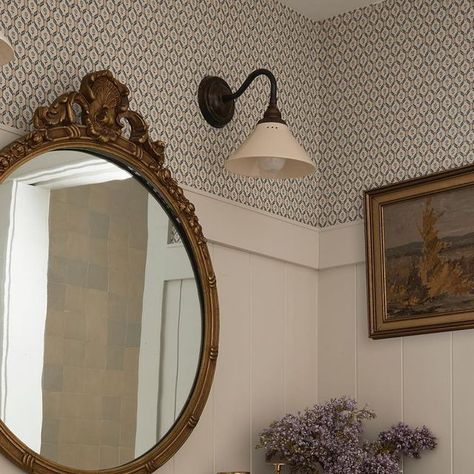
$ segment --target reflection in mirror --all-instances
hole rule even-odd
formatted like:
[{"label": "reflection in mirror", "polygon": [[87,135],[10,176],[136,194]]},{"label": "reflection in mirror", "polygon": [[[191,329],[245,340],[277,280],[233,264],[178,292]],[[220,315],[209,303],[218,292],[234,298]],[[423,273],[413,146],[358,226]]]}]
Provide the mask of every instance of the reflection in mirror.
[{"label": "reflection in mirror", "polygon": [[154,196],[126,171],[107,161],[80,151],[54,151],[34,159],[21,167],[0,186],[0,339],[0,416],[10,430],[29,447],[52,461],[74,468],[94,470],[115,467],[129,462],[152,448],[171,428],[186,403],[194,382],[200,357],[202,324],[200,303],[191,263],[176,228]]}]

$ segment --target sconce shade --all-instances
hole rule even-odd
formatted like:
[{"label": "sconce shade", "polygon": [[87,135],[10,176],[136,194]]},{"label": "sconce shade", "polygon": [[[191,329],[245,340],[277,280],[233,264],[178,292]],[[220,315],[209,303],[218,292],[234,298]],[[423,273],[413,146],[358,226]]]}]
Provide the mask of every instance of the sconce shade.
[{"label": "sconce shade", "polygon": [[279,179],[290,178],[298,178],[314,173],[315,166],[310,157],[293,136],[286,124],[277,122],[261,122],[256,127],[254,131],[226,161],[225,166],[228,171],[236,174],[253,177]]},{"label": "sconce shade", "polygon": [[12,46],[7,38],[1,33],[0,34],[0,66],[4,65],[11,61],[12,60],[14,55],[14,51]]}]

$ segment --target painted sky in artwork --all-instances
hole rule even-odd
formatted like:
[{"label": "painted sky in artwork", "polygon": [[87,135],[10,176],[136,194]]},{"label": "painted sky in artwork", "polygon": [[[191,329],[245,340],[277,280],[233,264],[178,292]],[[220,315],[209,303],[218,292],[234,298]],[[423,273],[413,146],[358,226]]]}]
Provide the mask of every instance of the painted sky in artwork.
[{"label": "painted sky in artwork", "polygon": [[[444,191],[431,195],[433,208],[438,212],[443,213],[437,224],[440,238],[464,235],[474,231],[474,184],[459,189]],[[383,209],[384,216],[385,248],[393,248],[413,242],[420,242],[421,238],[418,229],[421,222],[423,207],[426,196],[397,203],[385,205]]]}]

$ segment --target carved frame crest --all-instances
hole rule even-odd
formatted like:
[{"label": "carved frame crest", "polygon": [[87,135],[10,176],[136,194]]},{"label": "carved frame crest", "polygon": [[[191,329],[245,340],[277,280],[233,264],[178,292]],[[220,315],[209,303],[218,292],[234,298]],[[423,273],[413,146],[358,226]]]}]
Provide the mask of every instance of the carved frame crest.
[{"label": "carved frame crest", "polygon": [[[90,151],[110,160],[138,175],[166,204],[169,212],[178,220],[188,242],[188,248],[194,259],[197,279],[202,292],[203,322],[203,342],[198,373],[193,390],[184,409],[172,428],[152,449],[140,457],[122,466],[103,470],[87,471],[60,465],[45,458],[33,451],[20,440],[0,420],[0,451],[13,462],[25,471],[32,474],[149,474],[155,471],[173,456],[183,444],[197,424],[208,397],[214,376],[218,350],[219,314],[216,281],[206,241],[193,205],[185,196],[164,163],[164,142],[150,140],[147,124],[139,113],[129,109],[128,88],[117,80],[109,70],[88,73],[82,80],[80,90],[63,94],[48,107],[38,107],[33,118],[34,130],[18,139],[0,150],[0,183],[18,167],[37,156],[52,150],[71,149]],[[128,137],[124,136],[124,121],[129,124],[130,133]]]}]

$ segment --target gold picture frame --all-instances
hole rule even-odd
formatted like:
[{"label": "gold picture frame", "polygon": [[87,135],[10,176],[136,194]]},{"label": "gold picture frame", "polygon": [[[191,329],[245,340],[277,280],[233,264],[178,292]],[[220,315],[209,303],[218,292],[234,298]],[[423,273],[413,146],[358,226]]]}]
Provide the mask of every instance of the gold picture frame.
[{"label": "gold picture frame", "polygon": [[465,167],[374,189],[365,192],[365,225],[367,269],[369,336],[375,339],[474,328],[474,165]]},{"label": "gold picture frame", "polygon": [[[181,413],[168,433],[153,447],[143,455],[123,465],[108,469],[89,471],[61,465],[47,459],[31,449],[13,434],[4,423],[0,420],[0,452],[26,472],[40,474],[147,474],[154,472],[175,454],[189,436],[197,424],[211,389],[218,353],[219,313],[216,280],[207,244],[193,204],[187,199],[164,162],[164,142],[150,140],[147,125],[141,115],[129,108],[128,88],[117,80],[110,71],[98,71],[86,75],[82,80],[80,90],[63,94],[48,107],[41,107],[36,110],[33,120],[34,130],[18,139],[0,150],[0,184],[21,165],[47,152],[55,150],[84,150],[103,157],[133,173],[166,207],[168,213],[180,226],[182,236],[188,246],[190,256],[196,271],[196,280],[201,290],[203,319],[203,339],[198,371],[192,391]],[[124,132],[124,122],[128,125],[129,133]]]}]

